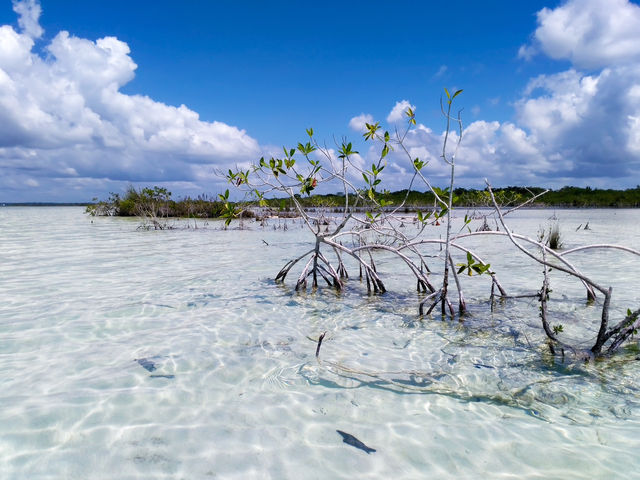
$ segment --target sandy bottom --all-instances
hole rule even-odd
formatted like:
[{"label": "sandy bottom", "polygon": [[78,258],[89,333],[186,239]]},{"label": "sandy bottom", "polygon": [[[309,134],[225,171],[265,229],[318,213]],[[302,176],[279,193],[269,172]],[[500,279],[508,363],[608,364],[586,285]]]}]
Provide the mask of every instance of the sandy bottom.
[{"label": "sandy bottom", "polygon": [[[393,478],[496,478],[501,479],[636,478],[640,428],[639,366],[633,347],[615,359],[594,364],[564,364],[548,356],[537,325],[537,305],[524,302],[502,305],[490,314],[483,285],[470,288],[469,298],[475,305],[465,323],[416,318],[416,294],[398,280],[384,297],[367,297],[356,279],[340,297],[330,291],[295,295],[290,285],[276,286],[271,279],[287,258],[307,247],[304,231],[281,230],[221,231],[214,228],[163,232],[139,232],[134,223],[119,219],[87,219],[79,209],[1,209],[0,214],[0,293],[0,477],[8,479],[118,479],[297,478],[314,479]],[[568,327],[585,321],[571,301],[560,298],[555,310]],[[353,435],[355,445],[345,443],[337,430]],[[327,331],[318,359],[315,340]],[[380,259],[381,271],[393,268]],[[513,284],[508,272],[503,283]]]}]

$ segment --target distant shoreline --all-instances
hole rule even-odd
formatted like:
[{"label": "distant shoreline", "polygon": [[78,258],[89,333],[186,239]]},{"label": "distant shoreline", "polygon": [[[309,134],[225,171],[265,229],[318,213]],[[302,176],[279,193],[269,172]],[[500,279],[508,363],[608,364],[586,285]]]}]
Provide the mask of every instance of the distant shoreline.
[{"label": "distant shoreline", "polygon": [[[533,210],[551,210],[555,209],[578,210],[591,210],[612,209],[616,210],[627,209],[639,209],[639,206],[620,205],[622,206],[600,205],[578,206],[563,204],[552,205],[546,204],[535,204],[523,206],[522,209]],[[44,202],[22,202],[20,203],[0,203],[0,208],[4,207],[8,208],[23,207],[85,207],[95,204],[91,202],[83,203],[66,203]],[[454,209],[464,209],[493,210],[492,206],[464,205],[455,205]],[[336,207],[309,207],[307,211],[312,212],[322,210],[336,210]],[[419,210],[422,211],[431,209],[431,207],[418,207],[410,206],[407,213],[415,213]],[[270,210],[274,210],[277,217],[277,208],[266,208]],[[362,208],[361,214],[365,212],[367,208]],[[293,217],[290,214],[282,217]],[[169,218],[179,218],[170,216]]]},{"label": "distant shoreline", "polygon": [[[172,211],[181,206],[186,213],[194,214],[205,208],[208,217],[215,217],[222,213],[222,204],[217,196],[200,196],[195,199],[187,198],[176,200],[171,199],[171,193],[160,187],[138,191],[132,187],[123,197],[117,194],[112,194],[108,201],[74,202],[0,202],[0,206],[11,207],[54,207],[69,206],[78,207],[105,206],[120,209],[119,216],[131,216],[136,203],[147,198],[160,205],[170,205]],[[640,208],[640,184],[634,188],[622,190],[573,187],[568,186],[555,190],[549,190],[526,207],[547,209],[556,208],[578,209],[593,208]],[[376,192],[376,198],[384,200],[391,210],[400,204],[405,212],[431,209],[435,208],[435,198],[432,192],[399,190],[395,192]],[[456,188],[453,192],[453,207],[458,208],[480,208],[493,206],[491,198],[486,190]],[[541,194],[546,191],[540,187],[523,187],[509,186],[502,188],[494,188],[493,191],[499,204],[504,206],[520,204],[535,195]],[[305,209],[319,208],[337,210],[344,206],[345,196],[339,192],[332,194],[316,194],[309,196],[296,194],[297,202]],[[290,198],[271,198],[264,200],[265,206],[273,210],[290,211],[295,208]],[[365,210],[372,206],[360,205]],[[257,206],[257,202],[249,202],[248,206],[252,204]],[[212,207],[214,211],[208,212]]]},{"label": "distant shoreline", "polygon": [[62,203],[52,202],[0,202],[0,207],[60,207],[64,206],[75,207],[86,207],[92,204],[92,202],[77,203],[75,202],[60,202]]}]

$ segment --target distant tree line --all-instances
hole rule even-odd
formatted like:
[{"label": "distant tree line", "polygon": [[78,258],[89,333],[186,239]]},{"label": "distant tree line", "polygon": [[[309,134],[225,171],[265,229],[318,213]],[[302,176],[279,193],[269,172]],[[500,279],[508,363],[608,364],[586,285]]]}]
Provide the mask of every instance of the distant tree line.
[{"label": "distant tree line", "polygon": [[[225,211],[225,203],[217,197],[201,195],[195,198],[187,197],[175,201],[167,188],[157,187],[137,189],[130,185],[124,195],[112,192],[107,200],[96,200],[86,208],[89,214],[103,216],[142,216],[200,218],[221,218]],[[544,195],[538,198],[532,206],[537,207],[593,208],[640,208],[640,186],[624,190],[604,189],[566,186],[557,190],[550,190]],[[425,192],[400,190],[393,192],[382,192],[376,195],[389,206],[403,204],[406,211],[429,208],[435,204],[435,197],[432,191]],[[453,204],[457,207],[469,207],[474,208],[491,207],[491,197],[487,189],[480,190],[476,189],[456,188],[453,193]],[[521,204],[526,198],[542,193],[545,189],[538,187],[526,187],[511,186],[494,190],[494,195],[502,206]],[[295,196],[305,208],[340,208],[344,201],[342,192],[334,194],[316,194],[309,196]],[[292,199],[271,198],[261,201],[264,206],[282,211],[292,210]],[[244,207],[251,207],[254,202],[247,202]]]},{"label": "distant tree line", "polygon": [[[595,208],[640,208],[640,186],[624,190],[600,189],[565,186],[557,190],[550,190],[535,201],[531,206],[536,207]],[[377,194],[378,199],[382,199],[388,205],[400,205],[403,201],[406,210],[427,208],[435,204],[435,194],[430,191],[425,192],[400,190],[395,192],[384,192]],[[458,207],[492,207],[490,192],[486,189],[477,189],[455,188],[453,192],[453,206]],[[493,193],[500,204],[504,206],[519,204],[532,196],[542,193],[545,189],[538,187],[526,187],[510,186],[504,188],[494,189]],[[304,207],[338,207],[344,202],[342,193],[304,197],[298,199]],[[281,207],[288,204],[288,200],[271,199],[266,201],[270,207]]]}]

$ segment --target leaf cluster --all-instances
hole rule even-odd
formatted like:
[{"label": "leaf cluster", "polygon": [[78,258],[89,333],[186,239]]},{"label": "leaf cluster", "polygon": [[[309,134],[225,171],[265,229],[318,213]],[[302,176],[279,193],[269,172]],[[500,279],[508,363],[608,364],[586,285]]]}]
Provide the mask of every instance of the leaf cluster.
[{"label": "leaf cluster", "polygon": [[474,274],[481,275],[485,273],[490,273],[490,264],[485,264],[481,262],[475,260],[471,253],[467,252],[466,257],[467,263],[459,263],[455,266],[459,267],[457,273],[460,274],[466,270],[469,277]]}]

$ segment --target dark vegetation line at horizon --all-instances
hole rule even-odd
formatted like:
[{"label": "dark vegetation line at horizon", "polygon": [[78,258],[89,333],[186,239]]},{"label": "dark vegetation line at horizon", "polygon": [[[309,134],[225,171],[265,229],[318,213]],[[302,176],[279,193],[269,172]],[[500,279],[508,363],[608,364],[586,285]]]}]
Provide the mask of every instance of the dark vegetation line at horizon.
[{"label": "dark vegetation line at horizon", "polygon": [[[201,195],[195,198],[187,197],[176,200],[172,199],[171,194],[167,189],[159,187],[136,189],[131,186],[124,195],[112,193],[107,200],[94,199],[90,202],[71,202],[67,203],[45,202],[2,202],[1,206],[84,206],[99,215],[136,216],[139,203],[151,200],[167,209],[170,217],[196,217],[217,218],[224,214],[224,204],[217,196]],[[565,186],[557,190],[550,190],[528,208],[640,208],[640,185],[633,188],[623,190]],[[492,207],[488,191],[469,188],[455,188],[454,193],[454,206],[470,208]],[[493,190],[503,205],[515,204],[530,196],[542,193],[545,189],[538,187],[525,187],[510,186]],[[318,194],[298,196],[299,200],[305,207],[338,209],[342,204],[342,193],[336,194]],[[434,195],[430,192],[410,191],[406,200],[405,209],[409,211],[434,208]],[[401,204],[408,190],[400,190],[395,192],[380,193],[380,198],[392,205]],[[289,199],[273,198],[266,200],[267,207],[288,212],[291,208]],[[257,206],[258,201],[236,202],[248,207]],[[106,208],[105,214],[95,209]]]}]

